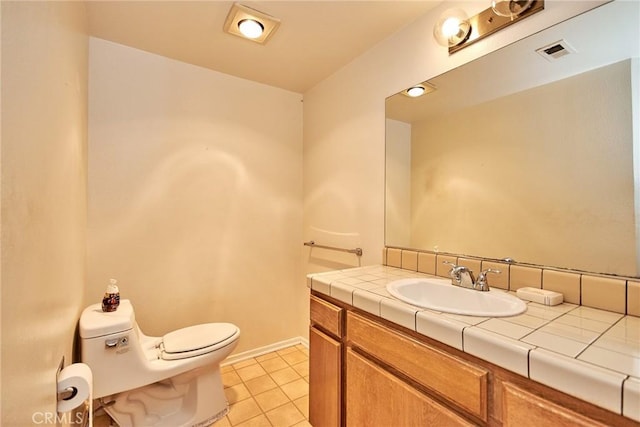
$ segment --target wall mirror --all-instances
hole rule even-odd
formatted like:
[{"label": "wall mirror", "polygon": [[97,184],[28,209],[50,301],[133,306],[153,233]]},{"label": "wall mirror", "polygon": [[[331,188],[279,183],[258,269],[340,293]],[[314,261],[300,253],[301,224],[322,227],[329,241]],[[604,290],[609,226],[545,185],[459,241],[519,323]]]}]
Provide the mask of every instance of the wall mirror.
[{"label": "wall mirror", "polygon": [[517,262],[593,272],[638,277],[640,200],[639,105],[640,91],[639,2],[615,1],[598,7],[427,81],[437,90],[416,99],[399,93],[386,100],[386,161],[385,244],[389,246],[498,259],[511,258]]}]

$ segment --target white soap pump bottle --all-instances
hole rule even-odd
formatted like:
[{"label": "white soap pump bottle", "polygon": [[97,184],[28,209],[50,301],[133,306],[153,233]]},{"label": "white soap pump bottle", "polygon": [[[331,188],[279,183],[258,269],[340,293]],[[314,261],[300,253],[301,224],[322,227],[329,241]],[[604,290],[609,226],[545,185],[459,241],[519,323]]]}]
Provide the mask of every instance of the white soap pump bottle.
[{"label": "white soap pump bottle", "polygon": [[118,287],[116,279],[110,279],[110,283],[107,287],[102,302],[102,312],[111,312],[116,311],[119,305],[120,301],[120,296]]}]

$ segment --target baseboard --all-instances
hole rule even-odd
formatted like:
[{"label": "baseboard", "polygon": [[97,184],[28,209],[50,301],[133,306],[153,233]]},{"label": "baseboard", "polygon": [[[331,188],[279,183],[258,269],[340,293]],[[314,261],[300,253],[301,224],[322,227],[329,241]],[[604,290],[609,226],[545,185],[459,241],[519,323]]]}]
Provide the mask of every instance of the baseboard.
[{"label": "baseboard", "polygon": [[221,366],[230,365],[236,363],[265,354],[285,348],[300,344],[307,348],[309,347],[308,339],[299,336],[265,346],[250,350],[245,351],[237,354],[233,354],[224,360],[221,364]]}]

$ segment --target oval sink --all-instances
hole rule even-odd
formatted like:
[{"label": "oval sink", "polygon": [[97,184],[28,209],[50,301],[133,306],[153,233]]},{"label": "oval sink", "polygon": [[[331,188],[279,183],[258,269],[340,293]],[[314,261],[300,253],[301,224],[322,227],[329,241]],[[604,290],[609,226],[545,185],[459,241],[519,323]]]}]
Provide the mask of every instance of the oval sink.
[{"label": "oval sink", "polygon": [[491,289],[485,292],[454,286],[449,279],[413,278],[394,281],[387,285],[387,289],[391,295],[407,303],[417,306],[438,311],[457,314],[488,317],[501,317],[517,315],[526,311],[527,306],[522,300],[503,291]]}]

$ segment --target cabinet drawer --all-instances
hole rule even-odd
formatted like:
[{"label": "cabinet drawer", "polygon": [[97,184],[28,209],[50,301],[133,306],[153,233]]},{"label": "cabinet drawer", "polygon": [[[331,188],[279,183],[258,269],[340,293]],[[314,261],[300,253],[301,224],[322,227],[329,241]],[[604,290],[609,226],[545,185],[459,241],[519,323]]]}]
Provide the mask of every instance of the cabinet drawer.
[{"label": "cabinet drawer", "polygon": [[312,326],[318,326],[328,332],[339,338],[342,337],[343,331],[343,309],[314,296],[310,295],[310,318]]},{"label": "cabinet drawer", "polygon": [[421,343],[410,337],[356,314],[349,312],[347,316],[347,336],[351,345],[356,346],[394,368],[470,413],[487,422],[487,385],[488,371],[436,349]]},{"label": "cabinet drawer", "polygon": [[512,426],[516,427],[527,426],[579,427],[604,427],[604,424],[599,423],[573,411],[562,407],[550,401],[526,391],[511,383],[502,383],[503,389],[503,427]]},{"label": "cabinet drawer", "polygon": [[361,426],[376,427],[401,426],[405,427],[414,426],[469,426],[473,425],[456,414],[363,357],[348,349],[346,355],[346,405],[347,409],[346,420],[346,426]]}]

